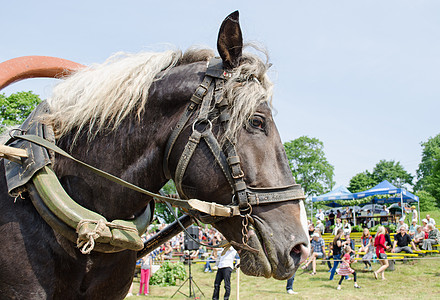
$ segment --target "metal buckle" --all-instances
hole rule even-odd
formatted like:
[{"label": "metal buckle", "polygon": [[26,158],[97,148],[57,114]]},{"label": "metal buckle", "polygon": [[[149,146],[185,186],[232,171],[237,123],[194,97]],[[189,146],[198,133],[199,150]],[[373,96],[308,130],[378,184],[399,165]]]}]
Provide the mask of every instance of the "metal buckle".
[{"label": "metal buckle", "polygon": [[244,173],[240,168],[240,174],[237,175],[231,174],[234,179],[238,179],[244,177]]}]

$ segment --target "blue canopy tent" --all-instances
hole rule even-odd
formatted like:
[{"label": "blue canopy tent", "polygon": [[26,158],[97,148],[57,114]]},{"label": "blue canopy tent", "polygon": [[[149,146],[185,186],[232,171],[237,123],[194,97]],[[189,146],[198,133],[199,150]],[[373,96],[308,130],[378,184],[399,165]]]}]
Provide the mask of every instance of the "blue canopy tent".
[{"label": "blue canopy tent", "polygon": [[[396,197],[384,198],[374,198],[373,201],[374,203],[379,204],[385,204],[401,202],[401,197],[399,196],[394,196]],[[412,203],[413,202],[418,202],[410,198],[405,198],[405,197],[403,198],[404,202]]]},{"label": "blue canopy tent", "polygon": [[419,197],[409,192],[403,188],[398,188],[393,185],[386,180],[385,180],[370,189],[359,193],[354,193],[353,196],[355,199],[359,199],[371,196],[380,195],[397,195],[391,198],[385,199],[373,199],[373,203],[386,203],[401,202],[402,214],[403,216],[404,212],[403,203],[406,202],[417,202],[418,209],[418,213],[419,217],[420,215]]},{"label": "blue canopy tent", "polygon": [[319,195],[321,196],[312,197],[312,202],[328,201],[333,200],[352,200],[354,199],[353,195],[347,188],[343,186],[340,186],[325,194]]},{"label": "blue canopy tent", "polygon": [[334,208],[338,207],[342,207],[344,206],[334,201],[333,201],[329,203],[324,204],[326,205],[326,206]]},{"label": "blue canopy tent", "polygon": [[[333,201],[339,200],[354,200],[354,194],[349,191],[346,187],[341,185],[329,192],[325,194],[319,195],[321,196],[312,197],[312,202],[331,201],[332,201],[332,202],[328,204],[324,204],[327,206],[334,207],[340,207],[344,206]],[[356,224],[355,214],[353,214],[354,216],[354,224]],[[335,206],[338,205],[340,206]]]}]

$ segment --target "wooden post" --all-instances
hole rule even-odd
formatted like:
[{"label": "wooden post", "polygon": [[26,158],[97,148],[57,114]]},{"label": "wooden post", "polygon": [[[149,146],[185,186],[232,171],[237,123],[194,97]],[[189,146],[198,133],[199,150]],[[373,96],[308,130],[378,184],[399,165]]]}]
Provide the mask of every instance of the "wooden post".
[{"label": "wooden post", "polygon": [[[239,280],[240,276],[240,268],[237,268],[237,300],[241,299],[240,298],[239,293],[239,288],[240,278]],[[239,262],[238,263],[239,265]]]},{"label": "wooden post", "polygon": [[0,158],[5,158],[13,162],[20,164],[22,163],[20,159],[28,157],[27,152],[25,149],[9,147],[10,146],[0,145]]},{"label": "wooden post", "polygon": [[0,154],[1,154],[5,156],[9,156],[24,157],[28,157],[27,152],[25,149],[9,147],[10,146],[0,145]]}]

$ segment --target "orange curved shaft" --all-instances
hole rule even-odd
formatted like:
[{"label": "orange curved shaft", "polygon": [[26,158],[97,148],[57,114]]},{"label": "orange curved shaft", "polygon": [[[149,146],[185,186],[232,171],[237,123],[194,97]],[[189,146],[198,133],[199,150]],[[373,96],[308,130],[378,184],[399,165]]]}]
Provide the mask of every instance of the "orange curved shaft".
[{"label": "orange curved shaft", "polygon": [[16,58],[0,63],[0,90],[15,82],[25,79],[42,77],[55,78],[60,78],[69,75],[73,72],[86,67],[84,65],[71,61],[55,57],[41,56],[25,56]]}]

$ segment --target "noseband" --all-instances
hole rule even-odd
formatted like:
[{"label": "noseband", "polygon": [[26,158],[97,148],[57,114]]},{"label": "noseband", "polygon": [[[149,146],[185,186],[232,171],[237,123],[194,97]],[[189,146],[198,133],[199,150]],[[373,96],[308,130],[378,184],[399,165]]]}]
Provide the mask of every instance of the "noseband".
[{"label": "noseband", "polygon": [[[190,103],[181,117],[167,142],[163,163],[163,167],[165,174],[168,179],[172,178],[169,168],[169,159],[174,145],[182,131],[190,124],[190,119],[194,120],[192,124],[192,132],[179,159],[174,176],[174,180],[179,195],[187,199],[191,198],[183,192],[182,182],[188,165],[197,147],[202,139],[204,140],[226,178],[232,190],[231,203],[227,206],[231,207],[231,215],[237,215],[237,211],[242,216],[250,215],[253,206],[293,200],[304,200],[305,196],[299,184],[282,187],[256,188],[251,188],[246,185],[240,159],[237,153],[235,145],[227,137],[222,148],[217,138],[212,131],[212,123],[217,119],[220,123],[224,133],[230,117],[227,100],[223,95],[224,84],[233,74],[223,69],[222,59],[214,58],[210,60],[204,78],[190,99]],[[211,208],[207,213],[211,216],[197,215],[203,222],[212,223],[216,221],[218,216]]]}]

